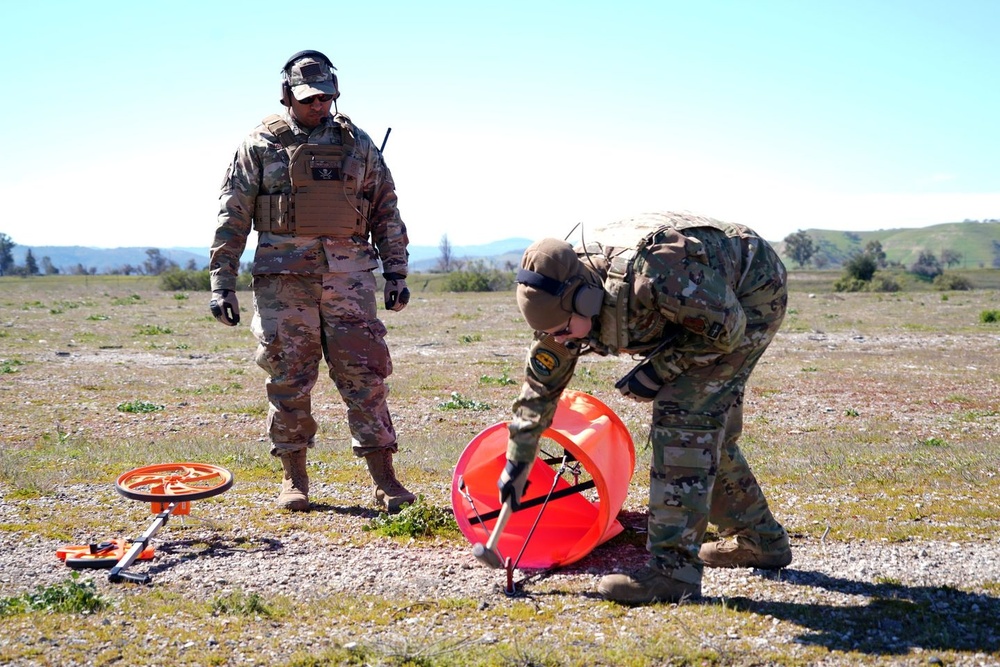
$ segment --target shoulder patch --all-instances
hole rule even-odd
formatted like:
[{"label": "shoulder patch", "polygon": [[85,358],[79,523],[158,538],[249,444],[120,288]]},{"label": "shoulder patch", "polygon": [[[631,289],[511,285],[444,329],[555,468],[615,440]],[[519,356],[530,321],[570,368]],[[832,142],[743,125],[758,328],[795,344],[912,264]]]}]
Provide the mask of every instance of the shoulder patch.
[{"label": "shoulder patch", "polygon": [[545,349],[537,349],[534,354],[530,359],[530,364],[532,368],[539,376],[548,377],[560,366],[560,359],[552,352]]}]

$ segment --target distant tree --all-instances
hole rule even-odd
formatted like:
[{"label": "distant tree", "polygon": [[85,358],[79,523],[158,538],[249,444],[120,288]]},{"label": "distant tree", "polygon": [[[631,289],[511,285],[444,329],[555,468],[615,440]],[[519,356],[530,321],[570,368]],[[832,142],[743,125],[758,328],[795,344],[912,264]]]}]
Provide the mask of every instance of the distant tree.
[{"label": "distant tree", "polygon": [[46,275],[54,275],[59,274],[59,269],[54,266],[49,256],[43,256],[41,264],[43,273]]},{"label": "distant tree", "polygon": [[127,263],[118,267],[114,267],[108,270],[108,273],[112,275],[142,275],[143,271],[142,267],[136,266]]},{"label": "distant tree", "polygon": [[86,267],[84,267],[82,263],[78,263],[72,270],[72,275],[88,275],[89,273]]},{"label": "distant tree", "polygon": [[962,260],[963,256],[961,253],[948,249],[944,249],[941,253],[940,261],[942,265],[949,268],[960,264]]},{"label": "distant tree", "polygon": [[197,261],[193,258],[190,258],[186,264],[185,269],[189,271],[197,271],[198,269]]},{"label": "distant tree", "polygon": [[845,271],[847,275],[857,280],[868,282],[872,279],[878,267],[876,259],[870,254],[866,252],[855,253],[845,265]]},{"label": "distant tree", "polygon": [[438,267],[442,272],[447,273],[451,271],[453,266],[452,248],[446,233],[441,238],[439,245],[440,256],[438,260]]},{"label": "distant tree", "polygon": [[6,275],[14,266],[14,261],[12,251],[16,245],[6,233],[0,233],[0,275]]},{"label": "distant tree", "polygon": [[817,248],[815,243],[811,236],[802,229],[785,237],[786,251],[787,255],[793,259],[801,268],[805,266],[815,253]]},{"label": "distant tree", "polygon": [[171,269],[178,268],[177,263],[162,255],[160,249],[156,248],[150,248],[146,250],[147,258],[143,264],[146,274],[150,275],[157,276]]},{"label": "distant tree", "polygon": [[924,279],[932,280],[943,272],[941,265],[936,256],[931,251],[923,250],[920,253],[915,263],[910,266],[910,272]]},{"label": "distant tree", "polygon": [[25,271],[27,275],[32,276],[37,275],[40,273],[38,265],[30,248],[29,250],[28,248],[25,259]]},{"label": "distant tree", "polygon": [[875,262],[878,268],[885,268],[887,265],[887,258],[880,241],[876,240],[871,240],[865,245],[864,253],[870,256]]}]

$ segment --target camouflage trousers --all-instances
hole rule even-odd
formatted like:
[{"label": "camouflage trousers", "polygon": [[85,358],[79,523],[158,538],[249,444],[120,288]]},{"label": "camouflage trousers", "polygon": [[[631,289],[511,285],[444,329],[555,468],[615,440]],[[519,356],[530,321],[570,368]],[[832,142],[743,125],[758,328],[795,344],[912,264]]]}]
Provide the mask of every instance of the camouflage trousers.
[{"label": "camouflage trousers", "polygon": [[251,327],[258,340],[255,361],[270,375],[265,387],[269,404],[267,424],[273,455],[313,446],[318,426],[311,411],[311,392],[318,378],[320,360],[325,359],[330,375],[346,405],[354,452],[360,456],[385,448],[396,451],[396,436],[387,405],[388,389],[384,381],[392,372],[392,362],[384,338],[387,330],[376,315],[375,278],[371,271],[315,275],[260,275],[253,278],[255,313]]},{"label": "camouflage trousers", "polygon": [[743,305],[749,317],[746,332],[741,344],[731,353],[702,355],[690,361],[685,371],[669,382],[659,391],[653,404],[652,449],[647,547],[658,566],[672,571],[673,578],[691,583],[700,583],[703,566],[698,554],[708,523],[713,522],[724,536],[750,527],[766,538],[783,536],[784,529],[773,517],[763,493],[738,445],[742,431],[744,390],[748,377],[778,330],[784,315],[787,297],[783,280],[774,289],[773,299],[755,306]]}]

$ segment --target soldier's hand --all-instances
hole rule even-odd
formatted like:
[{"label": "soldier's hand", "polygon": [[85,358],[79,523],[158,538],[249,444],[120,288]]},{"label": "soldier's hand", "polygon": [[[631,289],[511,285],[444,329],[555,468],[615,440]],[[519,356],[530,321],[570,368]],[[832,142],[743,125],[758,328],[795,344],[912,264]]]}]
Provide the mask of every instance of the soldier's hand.
[{"label": "soldier's hand", "polygon": [[224,289],[222,290],[214,290],[212,293],[212,298],[209,305],[212,315],[220,322],[228,326],[236,326],[240,320],[240,311],[236,291]]},{"label": "soldier's hand", "polygon": [[387,310],[400,311],[408,304],[410,297],[410,292],[407,287],[406,283],[405,276],[395,273],[385,273],[384,277],[386,281],[384,291],[385,306]]},{"label": "soldier's hand", "polygon": [[508,459],[496,485],[500,492],[500,499],[501,503],[509,501],[512,509],[517,510],[528,484],[528,477],[533,463],[515,462]]},{"label": "soldier's hand", "polygon": [[650,361],[645,361],[616,383],[616,387],[625,396],[641,402],[652,402],[664,383]]}]

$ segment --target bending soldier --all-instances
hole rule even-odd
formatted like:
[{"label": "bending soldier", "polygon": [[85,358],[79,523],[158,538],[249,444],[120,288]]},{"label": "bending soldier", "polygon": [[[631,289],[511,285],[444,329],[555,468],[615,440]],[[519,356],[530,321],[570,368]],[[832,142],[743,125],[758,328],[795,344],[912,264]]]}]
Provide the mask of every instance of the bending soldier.
[{"label": "bending soldier", "polygon": [[392,369],[385,327],[377,316],[375,271],[381,259],[386,309],[398,311],[407,305],[408,236],[399,214],[392,176],[373,140],[344,114],[330,112],[340,94],[335,68],[326,56],[314,50],[294,54],[282,68],[281,104],[288,108],[284,114],[268,116],[239,146],[222,184],[218,224],[211,250],[211,311],[221,323],[234,327],[239,321],[239,306],[235,289],[239,263],[251,227],[259,233],[253,264],[254,317],[251,327],[258,340],[256,362],[269,374],[266,389],[269,405],[267,421],[271,454],[280,458],[285,473],[277,505],[290,510],[309,510],[307,450],[314,446],[317,427],[311,408],[311,393],[323,357],[346,406],[354,453],[364,458],[375,484],[375,499],[392,513],[416,499],[397,479],[391,462],[398,447],[387,404],[386,380]]},{"label": "bending soldier", "polygon": [[[634,572],[603,576],[598,589],[605,598],[631,604],[700,597],[703,566],[781,568],[792,560],[787,534],[771,513],[763,493],[737,444],[742,430],[742,405],[746,380],[780,327],[787,306],[786,272],[778,256],[765,240],[746,227],[684,213],[661,213],[641,216],[587,231],[586,247],[574,248],[562,240],[545,239],[531,245],[523,255],[516,293],[519,309],[536,334],[528,353],[525,382],[514,404],[506,466],[498,482],[502,499],[519,503],[544,430],[551,424],[559,397],[572,378],[578,358],[585,353],[638,355],[645,359],[615,385],[625,396],[652,404],[650,490],[646,565]],[[720,541],[702,544],[709,521],[720,529]]]}]

